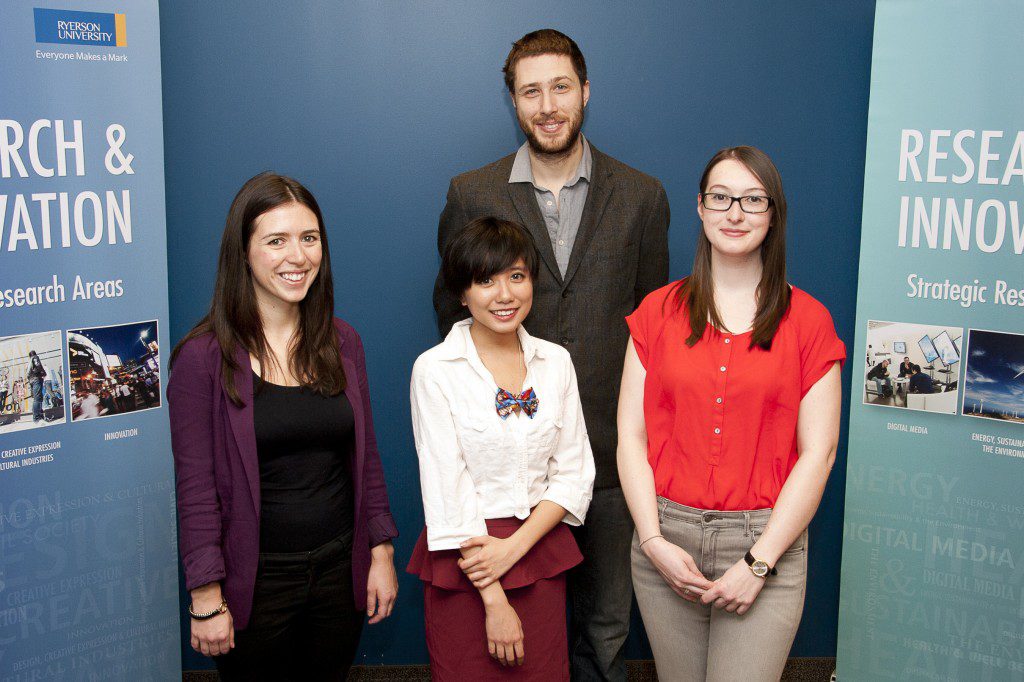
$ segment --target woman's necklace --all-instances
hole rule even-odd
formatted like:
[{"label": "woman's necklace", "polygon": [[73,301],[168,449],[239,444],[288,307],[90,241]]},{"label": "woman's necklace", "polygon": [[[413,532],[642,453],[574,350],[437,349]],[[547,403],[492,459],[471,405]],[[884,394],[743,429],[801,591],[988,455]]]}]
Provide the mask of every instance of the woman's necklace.
[{"label": "woman's necklace", "polygon": [[[509,378],[511,378],[509,390],[517,393],[522,390],[526,380],[527,370],[521,340],[517,339],[517,362],[514,371]],[[499,368],[502,360],[500,354],[492,354],[488,351],[481,352],[478,348],[478,355],[486,366],[488,360],[494,361]],[[500,383],[496,381],[501,389]]]},{"label": "woman's necklace", "polygon": [[517,366],[517,373],[521,370],[521,374],[517,376],[518,381],[517,382],[518,390],[522,391],[526,382],[527,368],[525,362],[525,355],[522,347],[521,340],[517,339],[518,343],[518,358],[519,362]]},{"label": "woman's necklace", "polygon": [[496,411],[499,417],[503,420],[507,419],[510,415],[521,410],[523,414],[532,419],[538,410],[539,401],[532,387],[525,387],[528,371],[520,342],[519,348],[520,360],[516,367],[517,380],[513,380],[510,384],[519,387],[510,391],[499,386],[495,398]]}]

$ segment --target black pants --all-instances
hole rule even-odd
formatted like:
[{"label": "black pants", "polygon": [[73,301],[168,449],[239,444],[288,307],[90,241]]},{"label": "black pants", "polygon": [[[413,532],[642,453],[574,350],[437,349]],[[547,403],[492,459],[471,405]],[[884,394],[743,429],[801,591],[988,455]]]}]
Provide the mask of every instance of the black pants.
[{"label": "black pants", "polygon": [[351,531],[310,552],[286,553],[261,553],[254,593],[253,611],[246,629],[235,633],[235,647],[228,655],[214,657],[220,677],[227,682],[238,680],[345,680],[354,657],[363,625],[363,613],[357,610],[354,602],[351,563],[352,532]]},{"label": "black pants", "polygon": [[585,525],[572,529],[585,561],[569,572],[569,586],[572,615],[570,626],[570,653],[571,677],[574,682],[626,682],[624,647],[629,631],[633,591],[631,576],[630,551],[634,525],[620,487],[594,490]]}]

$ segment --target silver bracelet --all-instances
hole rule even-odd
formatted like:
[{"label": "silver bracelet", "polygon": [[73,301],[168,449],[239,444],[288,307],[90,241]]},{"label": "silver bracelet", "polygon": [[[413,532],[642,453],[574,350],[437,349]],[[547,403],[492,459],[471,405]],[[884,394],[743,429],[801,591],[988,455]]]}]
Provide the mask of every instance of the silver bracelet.
[{"label": "silver bracelet", "polygon": [[638,549],[642,548],[644,544],[654,539],[659,538],[665,539],[664,538],[663,536],[659,534],[660,535],[655,535],[648,538],[640,542],[638,546]]}]

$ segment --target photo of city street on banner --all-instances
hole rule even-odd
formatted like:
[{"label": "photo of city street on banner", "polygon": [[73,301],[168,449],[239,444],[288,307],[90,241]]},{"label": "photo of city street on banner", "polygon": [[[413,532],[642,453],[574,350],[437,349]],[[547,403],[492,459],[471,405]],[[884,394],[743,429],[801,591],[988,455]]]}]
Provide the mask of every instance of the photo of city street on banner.
[{"label": "photo of city street on banner", "polygon": [[0,434],[63,423],[65,422],[63,356],[60,330],[39,333],[11,336],[0,338]]},{"label": "photo of city street on banner", "polygon": [[70,399],[72,422],[93,418],[113,416],[160,407],[160,365],[157,320],[111,326],[68,330],[68,363],[70,375]]}]

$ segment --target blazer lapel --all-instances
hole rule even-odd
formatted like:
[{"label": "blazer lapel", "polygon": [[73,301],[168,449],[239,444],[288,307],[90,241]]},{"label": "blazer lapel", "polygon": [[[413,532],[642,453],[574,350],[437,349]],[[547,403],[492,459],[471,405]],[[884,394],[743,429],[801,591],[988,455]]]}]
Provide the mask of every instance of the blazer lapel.
[{"label": "blazer lapel", "polygon": [[567,266],[566,275],[564,279],[563,287],[571,281],[579,267],[583,257],[599,226],[604,212],[612,193],[611,184],[607,178],[612,174],[606,167],[603,155],[591,146],[593,165],[592,175],[593,180],[588,190],[587,199],[585,204],[577,234]]},{"label": "blazer lapel", "polygon": [[528,183],[508,183],[508,190],[512,201],[520,216],[521,222],[531,233],[544,263],[561,287],[562,279],[552,247],[546,224],[538,206],[532,185]]},{"label": "blazer lapel", "polygon": [[236,350],[236,361],[238,368],[234,375],[235,387],[245,403],[242,407],[238,407],[225,395],[229,420],[242,461],[257,516],[259,516],[261,500],[260,493],[259,463],[258,458],[254,423],[252,367],[247,351],[239,345]]}]

